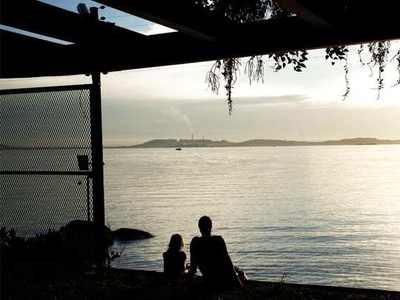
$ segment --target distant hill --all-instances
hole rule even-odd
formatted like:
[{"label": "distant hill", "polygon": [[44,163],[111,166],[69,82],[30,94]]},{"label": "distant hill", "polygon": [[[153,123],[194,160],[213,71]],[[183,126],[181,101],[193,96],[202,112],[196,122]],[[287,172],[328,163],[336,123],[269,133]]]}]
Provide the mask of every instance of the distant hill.
[{"label": "distant hill", "polygon": [[324,145],[368,145],[389,144],[400,144],[400,140],[383,140],[375,138],[354,138],[352,139],[345,139],[334,141],[336,140],[325,141],[320,144]]},{"label": "distant hill", "polygon": [[172,148],[195,147],[257,147],[261,146],[264,147],[287,146],[300,146],[333,145],[367,145],[400,144],[400,140],[383,140],[375,138],[363,138],[359,137],[357,138],[334,140],[330,140],[317,142],[282,140],[255,139],[242,142],[231,142],[224,140],[219,141],[205,140],[197,140],[185,139],[181,140],[171,139],[157,139],[148,141],[139,145],[125,146],[122,148]]},{"label": "distant hill", "polygon": [[222,141],[203,140],[180,139],[182,140],[170,139],[157,139],[151,140],[146,142],[142,144],[130,146],[125,146],[128,148],[170,148],[193,147],[227,147],[236,146],[236,143],[234,143],[222,140]]}]

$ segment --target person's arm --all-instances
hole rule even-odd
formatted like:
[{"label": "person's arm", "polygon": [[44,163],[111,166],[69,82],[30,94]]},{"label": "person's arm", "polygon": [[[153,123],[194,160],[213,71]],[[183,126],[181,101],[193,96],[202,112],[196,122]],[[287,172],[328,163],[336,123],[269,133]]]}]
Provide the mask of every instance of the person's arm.
[{"label": "person's arm", "polygon": [[181,252],[183,253],[183,272],[186,273],[188,272],[188,270],[187,257],[185,252]]},{"label": "person's arm", "polygon": [[223,258],[224,256],[224,263],[227,271],[228,269],[230,274],[231,274],[232,282],[237,285],[240,286],[244,285],[243,284],[236,271],[236,267],[233,264],[227,249],[226,243],[222,237],[220,237],[220,244],[219,248],[221,252],[220,252]]},{"label": "person's arm", "polygon": [[230,256],[228,252],[226,244],[223,238],[221,236],[221,250],[224,254],[224,258],[225,256],[227,266],[228,266],[233,269],[234,269],[234,265],[233,264]]},{"label": "person's arm", "polygon": [[163,256],[164,268],[163,269],[165,274],[166,272],[166,254],[164,251]]},{"label": "person's arm", "polygon": [[193,276],[197,272],[198,262],[197,252],[196,245],[196,237],[192,239],[190,246],[190,267],[189,274]]},{"label": "person's arm", "polygon": [[218,256],[225,259],[228,263],[231,263],[231,260],[229,255],[228,252],[226,244],[224,240],[221,236],[215,236],[218,238],[217,241],[217,246],[216,248],[218,252]]}]

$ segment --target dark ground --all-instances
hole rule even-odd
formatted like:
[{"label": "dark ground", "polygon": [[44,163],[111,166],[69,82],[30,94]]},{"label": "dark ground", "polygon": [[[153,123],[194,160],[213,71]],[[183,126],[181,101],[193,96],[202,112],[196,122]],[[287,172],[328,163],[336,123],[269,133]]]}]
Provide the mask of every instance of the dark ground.
[{"label": "dark ground", "polygon": [[374,290],[315,286],[253,281],[248,281],[244,287],[227,291],[213,292],[206,289],[200,277],[189,282],[175,283],[167,282],[162,273],[150,271],[140,271],[108,268],[100,269],[75,267],[68,265],[56,264],[51,262],[31,263],[23,262],[15,263],[6,272],[2,272],[1,285],[1,299],[127,299],[178,299],[209,300],[269,299],[273,300],[284,299],[303,299],[307,300],[328,299],[373,299],[400,300],[400,292],[394,292]]}]

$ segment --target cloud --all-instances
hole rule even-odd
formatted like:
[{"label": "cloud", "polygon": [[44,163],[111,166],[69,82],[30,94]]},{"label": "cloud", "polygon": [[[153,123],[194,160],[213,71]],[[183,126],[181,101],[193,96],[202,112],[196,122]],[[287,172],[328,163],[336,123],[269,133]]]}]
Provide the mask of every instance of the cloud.
[{"label": "cloud", "polygon": [[243,97],[233,98],[233,102],[235,106],[264,106],[279,105],[294,104],[305,103],[309,97],[305,95],[288,95],[271,96],[259,97]]}]

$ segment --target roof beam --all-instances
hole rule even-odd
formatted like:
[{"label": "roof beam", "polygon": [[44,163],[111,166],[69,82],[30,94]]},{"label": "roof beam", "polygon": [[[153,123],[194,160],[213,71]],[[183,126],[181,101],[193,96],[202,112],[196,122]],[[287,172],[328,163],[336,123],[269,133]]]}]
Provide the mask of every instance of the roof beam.
[{"label": "roof beam", "polygon": [[[74,50],[75,46],[68,46],[57,44],[43,40],[21,35],[6,31],[0,30],[0,42],[1,46],[0,57],[0,78],[7,78],[50,76],[84,74],[84,68],[85,60]],[[29,49],[26,51],[21,52],[21,49]]]},{"label": "roof beam", "polygon": [[[216,42],[195,37],[179,32],[149,36],[125,35],[124,30],[109,23],[110,33],[105,34],[95,26],[93,30],[94,35],[87,41],[70,46],[57,45],[27,37],[5,32],[1,34],[1,67],[0,78],[7,78],[69,75],[90,73],[91,69],[106,72],[206,61],[230,57],[239,57],[283,52],[292,50],[315,49],[332,46],[363,43],[382,40],[400,39],[400,31],[392,24],[393,18],[375,17],[380,18],[378,23],[369,22],[368,17],[357,19],[352,23],[346,23],[347,27],[318,28],[298,17],[294,17],[272,20],[250,24],[243,24],[227,27],[223,38]],[[20,49],[30,49],[23,56],[19,55]],[[83,30],[88,30],[87,35],[93,29],[87,25]],[[117,33],[112,36],[111,32]]]},{"label": "roof beam", "polygon": [[400,9],[400,1],[382,0],[373,4],[367,1],[355,0],[333,0],[329,1],[313,0],[275,0],[283,7],[294,13],[299,17],[313,25],[319,27],[327,27],[348,28],[359,24],[374,23],[378,26],[382,23],[387,24],[391,22],[393,27],[396,25],[395,20],[398,19],[398,13]]},{"label": "roof beam", "polygon": [[1,12],[0,22],[5,25],[35,33],[71,42],[77,42],[77,33],[82,26],[82,19],[78,15],[68,11],[36,1],[28,0],[29,1],[11,0],[2,0],[0,14]]},{"label": "roof beam", "polygon": [[[235,38],[222,43],[207,42],[179,33],[173,33],[151,36],[147,38],[145,42],[139,44],[134,40],[122,40],[93,49],[80,48],[75,46],[48,45],[44,43],[30,44],[23,39],[18,43],[8,40],[3,40],[11,33],[2,34],[1,69],[0,75],[2,78],[19,77],[53,76],[89,73],[93,68],[103,72],[109,72],[134,69],[207,61],[231,57],[241,57],[283,52],[292,50],[315,49],[348,44],[356,44],[380,40],[400,39],[400,32],[391,26],[375,28],[376,24],[366,25],[362,24],[350,30],[337,30],[317,29],[297,17],[291,17],[281,21],[243,25],[239,31],[234,32]],[[21,56],[17,49],[34,49]],[[54,55],[55,59],[48,59]]]},{"label": "roof beam", "polygon": [[342,45],[354,45],[369,42],[383,40],[400,39],[400,32],[394,26],[385,26],[377,28],[375,24],[365,25],[360,25],[349,30],[336,29],[316,28],[297,17],[292,17],[282,20],[251,24],[243,24],[240,29],[234,32],[234,38],[218,43],[202,43],[195,39],[190,39],[186,36],[178,33],[150,37],[149,41],[163,46],[163,53],[158,52],[158,46],[154,47],[149,44],[149,48],[145,51],[150,55],[145,55],[139,60],[132,59],[128,63],[131,69],[185,63],[196,62],[234,57],[271,54],[297,50],[310,50]]},{"label": "roof beam", "polygon": [[[332,24],[328,22],[314,12],[308,7],[301,2],[303,1],[295,0],[275,0],[278,4],[286,9],[291,12],[295,14],[307,22],[318,27],[330,27],[333,25]],[[329,6],[326,2],[325,5]]]},{"label": "roof beam", "polygon": [[74,43],[78,43],[87,37],[83,35],[89,33],[94,34],[98,31],[102,38],[111,39],[135,39],[145,38],[145,36],[116,26],[107,22],[97,21],[87,17],[34,0],[1,0],[0,19],[1,24],[58,39]]},{"label": "roof beam", "polygon": [[218,41],[221,36],[227,29],[232,27],[234,24],[228,20],[209,11],[207,11],[184,0],[173,0],[169,1],[161,0],[137,0],[133,1],[129,0],[97,0],[97,2],[145,19],[160,24],[191,36],[209,41]]}]

